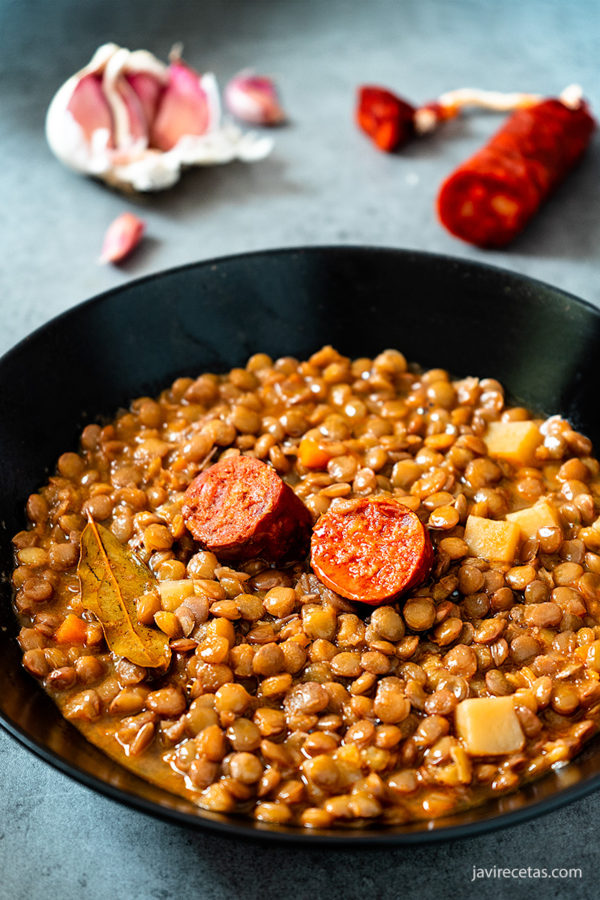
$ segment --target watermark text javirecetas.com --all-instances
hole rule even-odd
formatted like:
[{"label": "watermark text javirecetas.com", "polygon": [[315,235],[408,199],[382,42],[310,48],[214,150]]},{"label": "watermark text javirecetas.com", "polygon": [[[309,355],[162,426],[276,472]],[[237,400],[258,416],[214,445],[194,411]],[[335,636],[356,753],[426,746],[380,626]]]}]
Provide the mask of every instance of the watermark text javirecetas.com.
[{"label": "watermark text javirecetas.com", "polygon": [[575,867],[560,867],[550,868],[529,866],[525,867],[504,867],[500,866],[480,867],[473,865],[470,881],[496,879],[581,879],[583,875],[582,869]]}]

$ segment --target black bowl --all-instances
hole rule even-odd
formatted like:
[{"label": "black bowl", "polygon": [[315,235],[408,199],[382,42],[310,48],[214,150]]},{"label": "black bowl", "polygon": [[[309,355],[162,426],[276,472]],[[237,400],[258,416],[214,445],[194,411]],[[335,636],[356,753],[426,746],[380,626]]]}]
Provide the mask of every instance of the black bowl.
[{"label": "black bowl", "polygon": [[600,433],[597,393],[600,346],[600,311],[560,290],[513,273],[466,261],[414,252],[352,247],[316,247],[249,254],[187,266],[125,285],[81,305],[46,324],[0,360],[0,488],[2,499],[0,562],[4,576],[0,609],[0,718],[5,728],[36,754],[83,783],[140,810],[193,827],[207,827],[240,836],[344,843],[403,843],[454,838],[512,824],[553,809],[600,787],[600,741],[591,742],[577,760],[510,795],[469,811],[429,823],[323,832],[260,825],[246,819],[208,813],[135,777],[86,742],[21,666],[8,577],[11,567],[11,535],[25,526],[24,501],[45,479],[61,452],[75,447],[81,428],[142,394],[155,394],[177,376],[224,370],[244,363],[253,352],[304,357],[327,342],[349,356],[373,355],[387,347],[400,348],[411,361],[450,370],[456,376],[474,375],[498,378],[515,398],[541,412],[562,414],[597,443]]}]

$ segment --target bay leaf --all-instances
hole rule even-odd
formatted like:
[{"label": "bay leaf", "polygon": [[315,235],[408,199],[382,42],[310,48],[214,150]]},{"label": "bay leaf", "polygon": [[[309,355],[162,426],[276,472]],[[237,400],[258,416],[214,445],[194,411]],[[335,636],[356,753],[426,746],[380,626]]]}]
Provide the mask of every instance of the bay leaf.
[{"label": "bay leaf", "polygon": [[117,540],[110,530],[97,523],[91,517],[81,535],[81,548],[78,572],[81,589],[81,600],[84,607],[95,615],[101,623],[108,646],[113,653],[141,666],[155,668],[167,668],[171,655],[167,636],[159,630],[148,627],[137,621],[136,600],[141,596],[158,590],[158,584],[152,572],[135,554]]}]

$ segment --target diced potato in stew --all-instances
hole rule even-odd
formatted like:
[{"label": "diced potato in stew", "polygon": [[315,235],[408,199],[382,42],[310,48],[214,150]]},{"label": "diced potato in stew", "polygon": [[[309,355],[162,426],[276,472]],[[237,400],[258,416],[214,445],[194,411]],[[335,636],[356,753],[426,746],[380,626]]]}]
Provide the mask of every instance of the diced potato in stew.
[{"label": "diced potato in stew", "polygon": [[520,529],[522,539],[534,538],[541,528],[550,527],[556,527],[559,523],[559,516],[555,507],[548,500],[542,500],[533,506],[522,509],[506,515],[506,520],[518,525]]},{"label": "diced potato in stew", "polygon": [[528,465],[532,462],[536,448],[541,442],[541,436],[537,422],[531,421],[494,421],[489,423],[487,430],[484,436],[489,455],[507,460],[517,465]]},{"label": "diced potato in stew", "polygon": [[168,611],[173,611],[179,607],[186,598],[194,595],[194,587],[193,582],[189,579],[180,579],[176,580],[167,580],[160,582],[159,587],[160,597],[162,609]]},{"label": "diced potato in stew", "polygon": [[517,752],[525,746],[525,737],[514,707],[514,702],[511,696],[504,697],[476,698],[465,699],[457,705],[455,717],[457,733],[463,742],[468,753],[475,756],[502,755]]},{"label": "diced potato in stew", "polygon": [[520,536],[520,528],[516,523],[507,521],[497,521],[474,515],[470,515],[467,520],[464,533],[464,540],[472,556],[490,560],[506,562],[511,562],[515,559]]}]

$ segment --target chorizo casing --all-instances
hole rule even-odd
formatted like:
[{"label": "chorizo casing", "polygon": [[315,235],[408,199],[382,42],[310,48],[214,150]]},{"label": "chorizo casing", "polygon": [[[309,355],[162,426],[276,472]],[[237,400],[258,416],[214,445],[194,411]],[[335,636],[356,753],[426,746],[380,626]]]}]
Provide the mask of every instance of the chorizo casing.
[{"label": "chorizo casing", "polygon": [[363,498],[330,510],[320,517],[313,531],[311,547],[311,563],[316,575],[328,587],[348,599],[374,605],[386,603],[426,578],[433,560],[433,551],[428,532],[416,514],[393,498]]},{"label": "chorizo casing", "polygon": [[260,557],[270,561],[276,561],[296,554],[301,556],[307,547],[313,518],[308,509],[271,466],[253,457],[239,456],[225,458],[210,467],[193,479],[184,495],[183,514],[185,523],[195,540],[224,559],[245,559]]},{"label": "chorizo casing", "polygon": [[457,168],[442,185],[438,197],[438,215],[443,225],[454,235],[470,243],[484,247],[501,247],[513,240],[523,229],[542,203],[563,179],[580,158],[588,145],[595,123],[584,101],[573,109],[557,99],[549,99],[529,107],[515,111],[485,147]]}]

